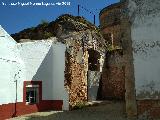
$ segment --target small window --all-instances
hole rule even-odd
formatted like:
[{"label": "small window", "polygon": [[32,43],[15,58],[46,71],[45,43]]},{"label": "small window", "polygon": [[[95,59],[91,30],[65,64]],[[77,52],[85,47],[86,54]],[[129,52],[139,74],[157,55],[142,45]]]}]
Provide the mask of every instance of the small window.
[{"label": "small window", "polygon": [[35,104],[39,102],[39,86],[37,85],[30,85],[26,86],[26,103],[29,104]]}]

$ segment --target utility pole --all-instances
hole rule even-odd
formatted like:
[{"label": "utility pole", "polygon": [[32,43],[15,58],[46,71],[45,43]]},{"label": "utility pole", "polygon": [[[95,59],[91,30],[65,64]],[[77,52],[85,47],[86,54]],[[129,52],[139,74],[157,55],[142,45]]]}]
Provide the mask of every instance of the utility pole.
[{"label": "utility pole", "polygon": [[16,107],[17,101],[17,80],[15,80],[16,84],[16,93],[15,106],[15,117],[17,113],[17,105]]},{"label": "utility pole", "polygon": [[15,110],[13,116],[14,117],[18,116],[17,115],[17,75],[19,79],[20,78],[19,75],[19,74],[21,70],[19,70],[17,74],[16,73],[14,77],[15,81],[14,81],[16,84],[16,92],[15,96],[16,94],[15,98],[16,96],[15,101]]},{"label": "utility pole", "polygon": [[94,26],[96,21],[95,20],[95,14],[94,17]]},{"label": "utility pole", "polygon": [[78,3],[78,16],[80,16],[80,5]]},{"label": "utility pole", "polygon": [[78,4],[78,9],[77,7],[78,12],[78,16],[80,16],[80,7],[83,9],[81,10],[84,10],[92,15],[93,15],[93,22],[95,26],[96,22],[96,16],[93,12],[86,8],[82,6],[81,6]]}]

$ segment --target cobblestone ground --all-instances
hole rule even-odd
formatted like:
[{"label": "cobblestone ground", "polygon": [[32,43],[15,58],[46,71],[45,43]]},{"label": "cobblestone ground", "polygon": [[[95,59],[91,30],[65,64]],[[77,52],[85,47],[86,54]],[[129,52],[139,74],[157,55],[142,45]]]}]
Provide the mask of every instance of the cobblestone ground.
[{"label": "cobblestone ground", "polygon": [[[123,102],[114,102],[106,101],[94,106],[88,107],[81,109],[70,111],[57,111],[43,112],[39,112],[28,115],[23,116],[12,119],[10,120],[127,120],[127,119],[125,115],[125,107]],[[140,120],[151,120],[146,118],[140,118],[142,119],[137,119]]]}]

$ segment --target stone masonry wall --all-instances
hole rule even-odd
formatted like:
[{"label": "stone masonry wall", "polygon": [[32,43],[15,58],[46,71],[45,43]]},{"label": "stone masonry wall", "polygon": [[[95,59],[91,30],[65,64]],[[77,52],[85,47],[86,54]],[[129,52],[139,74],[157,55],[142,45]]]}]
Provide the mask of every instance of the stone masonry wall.
[{"label": "stone masonry wall", "polygon": [[[88,71],[88,56],[89,58],[88,51],[90,49],[92,49],[99,52],[100,54],[104,54],[103,47],[102,49],[103,45],[99,42],[100,39],[94,32],[90,31],[84,31],[80,33],[74,32],[76,33],[71,33],[69,37],[68,36],[63,38],[64,41],[63,41],[67,46],[66,57],[66,61],[65,80],[65,86],[68,90],[69,94],[69,101],[70,109],[74,108],[77,105],[82,103],[87,102],[88,98],[88,88],[87,83],[88,79],[87,75]],[[101,46],[101,47],[99,46],[100,44]]]},{"label": "stone masonry wall", "polygon": [[106,40],[107,41],[113,45],[113,46],[117,46],[121,47],[121,30],[120,32],[121,28],[121,24],[122,20],[121,22],[122,11],[122,7],[124,7],[124,4],[117,3],[115,4],[114,4],[103,9],[101,13],[100,14],[100,22],[101,32]]},{"label": "stone masonry wall", "polygon": [[102,77],[102,98],[105,99],[117,99],[124,100],[125,98],[125,73],[124,68],[125,70],[123,63],[123,58],[118,51],[113,51],[118,53],[113,53],[113,52],[105,57],[107,58],[107,59],[103,68]]},{"label": "stone masonry wall", "polygon": [[137,100],[138,114],[139,118],[151,118],[153,119],[158,118],[156,119],[160,118],[160,113],[159,115],[160,107],[160,100]]},{"label": "stone masonry wall", "polygon": [[[125,87],[124,85],[125,92],[126,112],[128,117],[134,117],[137,115],[137,111],[135,95],[135,84],[134,73],[133,58],[132,49],[131,30],[131,26],[129,20],[127,9],[127,1],[126,3],[121,2],[123,3],[117,3],[105,8],[101,11],[100,15],[100,20],[103,20],[101,18],[105,18],[104,20],[106,20],[108,18],[106,13],[112,11],[110,12],[115,13],[111,16],[115,19],[110,19],[113,20],[112,24],[106,24],[102,24],[101,29],[102,33],[104,29],[107,29],[108,29],[108,33],[111,26],[114,32],[115,31],[117,30],[115,26],[119,25],[119,32],[115,32],[118,39],[116,39],[119,44],[118,46],[114,46],[114,43],[112,46],[111,51],[118,50],[122,50],[122,56],[123,62],[122,60],[122,65],[124,65],[124,69]],[[113,66],[113,70],[110,71],[116,71],[116,68],[120,65],[116,64]],[[111,76],[114,80],[115,78],[115,72],[111,72]],[[116,74],[118,79],[119,74]],[[106,58],[106,62],[107,60],[109,61],[107,57]],[[117,57],[113,58],[111,59],[113,60]],[[119,12],[119,15],[116,13]],[[119,16],[119,18],[116,17]],[[114,41],[114,40],[115,39],[111,40]],[[117,71],[118,73],[120,72],[118,71]],[[123,83],[122,80],[121,83]],[[104,15],[105,17],[102,16]],[[109,64],[111,67],[110,63]],[[117,10],[118,8],[118,12]],[[105,22],[107,23],[107,21]],[[102,21],[101,23],[103,23]],[[120,62],[119,64],[121,64]],[[106,87],[108,87],[107,85]],[[120,22],[117,22],[118,21]],[[106,31],[107,32],[106,30],[104,32]]]},{"label": "stone masonry wall", "polygon": [[72,57],[68,55],[66,59],[67,59],[66,66],[66,75],[65,73],[66,82],[65,86],[69,87],[68,88],[69,94],[69,102],[71,110],[77,103],[78,105],[78,103],[87,101],[87,79],[86,77],[87,71],[85,71],[84,64],[80,64],[76,62],[73,58],[70,58]]},{"label": "stone masonry wall", "polygon": [[[105,64],[103,68],[102,77],[102,98],[105,99],[125,99],[125,74],[124,69],[125,69],[123,52],[122,45],[122,39],[121,24],[121,14],[122,16],[121,10],[124,5],[122,4],[115,4],[108,7],[105,8],[107,9],[102,10],[102,13],[100,13],[101,28],[101,32],[103,35],[107,43],[111,44],[111,48],[109,49],[112,51],[108,51],[106,57]],[[109,37],[108,38],[108,33],[111,36]]]}]

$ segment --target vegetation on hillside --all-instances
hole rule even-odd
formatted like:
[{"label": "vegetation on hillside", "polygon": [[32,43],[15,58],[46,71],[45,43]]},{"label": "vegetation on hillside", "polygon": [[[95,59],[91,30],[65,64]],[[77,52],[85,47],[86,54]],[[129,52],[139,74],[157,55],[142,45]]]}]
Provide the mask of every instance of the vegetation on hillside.
[{"label": "vegetation on hillside", "polygon": [[64,15],[59,16],[56,20],[49,23],[48,21],[44,20],[42,20],[40,24],[35,27],[33,27],[26,29],[23,30],[18,33],[13,34],[11,35],[18,43],[20,39],[26,39],[37,40],[46,39],[51,37],[55,37],[60,29],[61,26],[62,28],[62,32],[71,31],[81,31],[89,29],[92,30],[99,31],[97,27],[93,24],[88,21],[84,18],[79,16],[73,16],[68,14],[64,14]]}]

